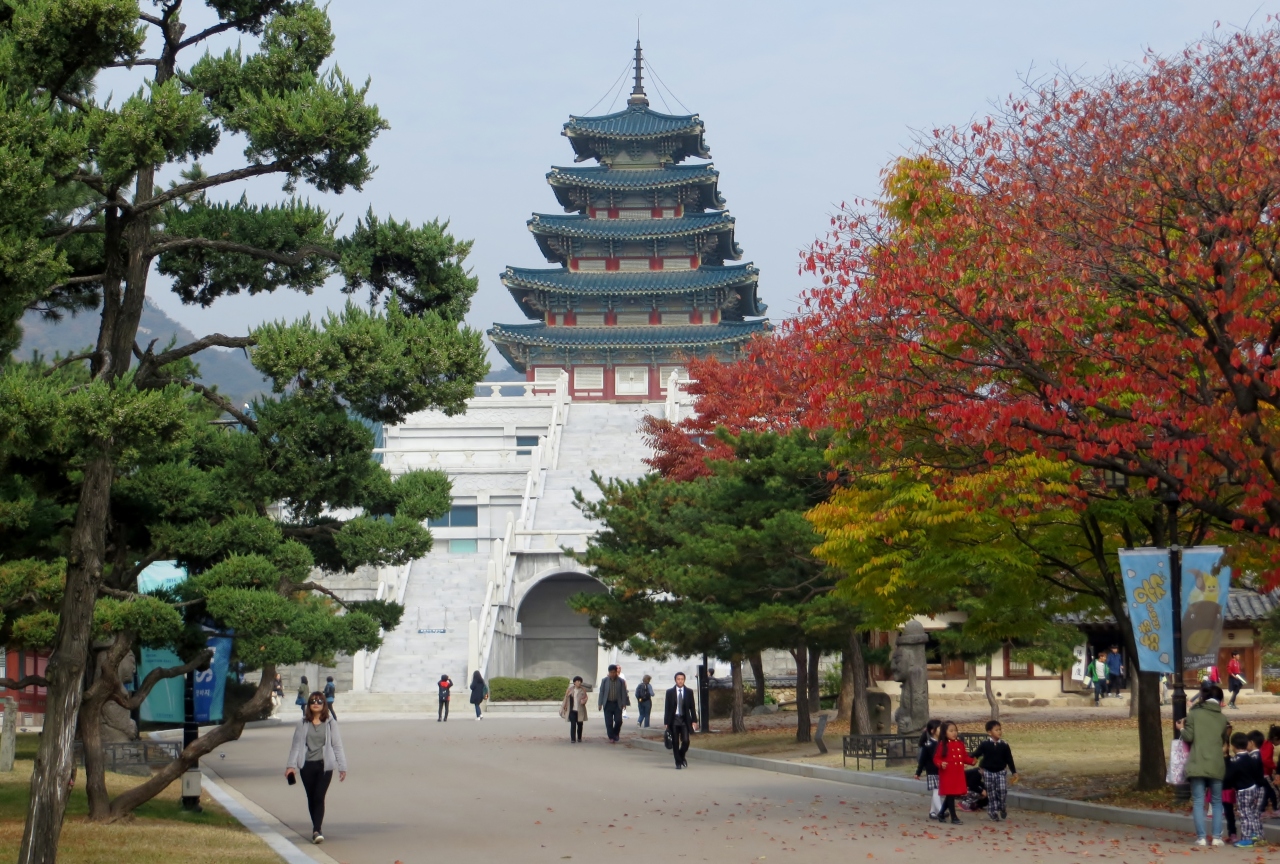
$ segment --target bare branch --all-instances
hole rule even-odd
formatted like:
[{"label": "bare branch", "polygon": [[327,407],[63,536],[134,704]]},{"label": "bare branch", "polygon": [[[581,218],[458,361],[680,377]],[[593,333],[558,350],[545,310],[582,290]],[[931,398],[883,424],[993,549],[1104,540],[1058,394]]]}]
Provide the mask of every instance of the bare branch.
[{"label": "bare branch", "polygon": [[143,679],[130,698],[122,700],[118,693],[113,695],[113,700],[130,710],[139,709],[154,686],[162,680],[183,676],[205,664],[213,657],[213,650],[205,648],[190,661],[180,666],[154,669]]},{"label": "bare branch", "polygon": [[11,690],[21,690],[31,686],[49,687],[48,682],[43,676],[28,675],[16,680],[8,677],[0,678],[0,688]]},{"label": "bare branch", "polygon": [[[140,594],[103,585],[99,587],[99,594],[121,600],[135,600],[149,595]],[[172,608],[185,608],[202,604],[206,602],[206,598],[198,598],[196,599],[168,604]]]},{"label": "bare branch", "polygon": [[231,337],[216,333],[201,338],[187,345],[154,355],[151,362],[158,366],[163,366],[211,347],[238,348],[250,347],[256,345],[257,340],[251,337]]},{"label": "bare branch", "polygon": [[254,432],[258,431],[257,422],[238,409],[226,398],[207,387],[192,380],[172,377],[157,377],[151,379],[146,383],[161,386],[173,383],[180,384],[193,390],[237,419],[239,423]]},{"label": "bare branch", "polygon": [[301,591],[305,590],[320,593],[329,597],[347,609],[347,603],[333,591],[317,583],[312,582],[300,583],[287,582],[286,585],[288,591]]},{"label": "bare branch", "polygon": [[95,351],[75,355],[65,358],[52,365],[50,368],[43,373],[44,377],[48,377],[53,374],[56,370],[72,363],[87,359],[91,359],[98,355]]}]

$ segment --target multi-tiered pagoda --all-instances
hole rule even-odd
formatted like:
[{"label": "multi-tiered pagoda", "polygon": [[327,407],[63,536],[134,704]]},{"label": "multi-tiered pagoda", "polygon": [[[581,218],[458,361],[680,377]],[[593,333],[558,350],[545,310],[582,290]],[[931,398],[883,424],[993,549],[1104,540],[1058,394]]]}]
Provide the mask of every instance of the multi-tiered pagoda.
[{"label": "multi-tiered pagoda", "polygon": [[643,88],[641,46],[636,42],[634,86],[624,111],[602,116],[572,117],[563,127],[579,162],[596,160],[596,166],[553,167],[546,178],[567,215],[534,214],[527,224],[547,261],[560,266],[548,269],[509,267],[500,277],[526,316],[537,323],[494,326],[488,333],[502,355],[531,381],[551,384],[567,369],[574,399],[660,399],[670,377],[691,356],[734,357],[751,337],[770,328],[757,294],[758,270],[749,263],[725,264],[743,257],[734,239],[734,223],[718,190],[718,173],[710,163],[680,164],[687,158],[708,159],[703,123],[698,115],[670,115],[651,110]]}]

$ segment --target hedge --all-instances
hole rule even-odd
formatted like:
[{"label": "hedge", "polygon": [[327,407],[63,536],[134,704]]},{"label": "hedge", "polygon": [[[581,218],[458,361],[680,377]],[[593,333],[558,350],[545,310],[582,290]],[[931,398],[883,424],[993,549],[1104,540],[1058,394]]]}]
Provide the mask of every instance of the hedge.
[{"label": "hedge", "polygon": [[495,677],[489,680],[490,700],[495,702],[510,701],[561,701],[570,683],[569,678],[562,676],[555,676],[534,680],[505,677]]}]

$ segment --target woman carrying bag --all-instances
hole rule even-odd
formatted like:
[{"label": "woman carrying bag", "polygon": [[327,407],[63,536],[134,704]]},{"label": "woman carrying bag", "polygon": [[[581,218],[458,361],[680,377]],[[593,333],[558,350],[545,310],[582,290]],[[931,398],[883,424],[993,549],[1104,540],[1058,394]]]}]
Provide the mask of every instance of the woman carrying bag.
[{"label": "woman carrying bag", "polygon": [[312,840],[315,844],[323,843],[322,825],[325,813],[325,799],[334,769],[338,771],[340,782],[345,781],[347,770],[344,751],[336,719],[331,716],[323,692],[313,692],[307,697],[306,714],[295,729],[285,771],[289,784],[293,786],[295,771],[300,778],[307,796],[309,812],[313,827]]},{"label": "woman carrying bag", "polygon": [[565,694],[560,712],[560,716],[569,722],[571,742],[578,743],[582,742],[584,724],[587,719],[587,703],[589,695],[581,676],[575,676]]},{"label": "woman carrying bag", "polygon": [[475,670],[471,681],[470,688],[471,693],[469,702],[475,706],[476,720],[483,720],[481,708],[483,701],[489,697],[489,688],[479,670]]},{"label": "woman carrying bag", "polygon": [[306,704],[310,692],[307,677],[302,675],[297,691],[295,703],[298,706],[304,717],[308,714]]}]

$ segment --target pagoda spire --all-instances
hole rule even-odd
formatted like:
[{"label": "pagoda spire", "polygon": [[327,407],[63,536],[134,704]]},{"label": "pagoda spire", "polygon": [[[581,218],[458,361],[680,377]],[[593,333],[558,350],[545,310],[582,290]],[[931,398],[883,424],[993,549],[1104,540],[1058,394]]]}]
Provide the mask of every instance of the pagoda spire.
[{"label": "pagoda spire", "polygon": [[641,43],[638,37],[635,48],[634,73],[634,85],[628,101],[628,105],[648,106],[649,102],[645,94],[642,83],[642,69],[643,63]]}]

